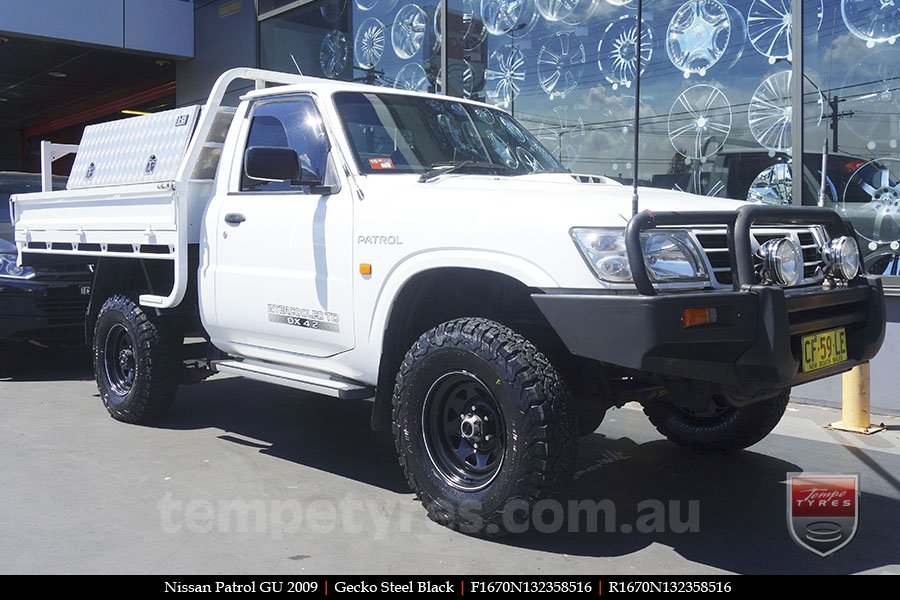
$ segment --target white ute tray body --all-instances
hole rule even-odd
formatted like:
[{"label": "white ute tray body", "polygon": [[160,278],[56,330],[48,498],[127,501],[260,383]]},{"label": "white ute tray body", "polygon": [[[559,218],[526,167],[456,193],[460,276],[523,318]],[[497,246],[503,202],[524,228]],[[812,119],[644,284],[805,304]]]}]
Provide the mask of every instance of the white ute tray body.
[{"label": "white ute tray body", "polygon": [[213,194],[218,162],[236,108],[221,105],[229,84],[241,79],[253,81],[258,90],[270,83],[283,84],[302,83],[307,77],[243,68],[226,71],[217,81],[206,104],[202,108],[194,106],[87,127],[80,145],[67,190],[37,193],[13,198],[11,214],[16,227],[16,243],[21,254],[59,254],[98,257],[125,257],[175,261],[175,284],[169,297],[145,295],[139,299],[142,305],[169,308],[179,305],[187,286],[187,245],[199,243],[203,212]]}]

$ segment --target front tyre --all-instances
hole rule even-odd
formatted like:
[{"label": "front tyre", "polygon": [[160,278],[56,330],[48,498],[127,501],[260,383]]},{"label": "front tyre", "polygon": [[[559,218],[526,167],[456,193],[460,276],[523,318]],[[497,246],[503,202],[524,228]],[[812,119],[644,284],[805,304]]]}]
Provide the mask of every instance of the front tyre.
[{"label": "front tyre", "polygon": [[407,353],[399,371],[393,397],[393,431],[401,465],[409,484],[434,521],[466,533],[492,536],[523,528],[535,502],[556,494],[568,480],[579,431],[564,383],[547,358],[522,336],[501,324],[481,318],[463,318],[444,323],[422,335]]},{"label": "front tyre", "polygon": [[178,385],[180,368],[180,347],[184,339],[173,319],[149,314],[125,295],[116,295],[106,300],[99,312],[95,329],[93,354],[95,374],[101,398],[109,414],[117,420],[130,423],[145,423],[162,415],[173,402]]},{"label": "front tyre", "polygon": [[659,432],[672,442],[700,453],[732,453],[756,444],[769,434],[782,418],[789,400],[790,388],[771,398],[741,407],[732,406],[720,398],[715,400],[707,412],[698,414],[676,406],[670,402],[655,400],[647,402],[643,408],[646,415]]}]

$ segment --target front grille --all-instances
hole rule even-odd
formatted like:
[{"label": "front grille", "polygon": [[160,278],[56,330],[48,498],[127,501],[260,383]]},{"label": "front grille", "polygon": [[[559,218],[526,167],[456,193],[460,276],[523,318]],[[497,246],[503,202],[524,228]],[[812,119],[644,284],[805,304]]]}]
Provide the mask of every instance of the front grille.
[{"label": "front grille", "polygon": [[[818,268],[823,265],[820,256],[821,236],[816,229],[807,228],[751,228],[751,242],[754,253],[759,246],[769,240],[784,237],[791,237],[801,245],[804,263],[804,278],[796,285],[802,285],[821,280],[822,276]],[[708,267],[712,270],[714,287],[731,287],[733,283],[733,273],[727,246],[726,231],[721,229],[698,229],[693,232],[708,261]],[[755,259],[758,268],[759,261]]]},{"label": "front grille", "polygon": [[715,281],[723,286],[730,286],[733,282],[733,276],[727,244],[726,232],[709,232],[707,233],[695,232],[695,235],[706,256]]},{"label": "front grille", "polygon": [[82,320],[86,313],[89,300],[89,296],[81,294],[80,286],[71,286],[69,287],[51,287],[46,290],[46,294],[36,299],[36,304],[42,315],[53,324],[60,324]]},{"label": "front grille", "polygon": [[812,279],[816,277],[818,268],[823,265],[820,252],[820,246],[811,230],[804,230],[797,233],[799,241],[801,245],[804,263],[804,279]]}]

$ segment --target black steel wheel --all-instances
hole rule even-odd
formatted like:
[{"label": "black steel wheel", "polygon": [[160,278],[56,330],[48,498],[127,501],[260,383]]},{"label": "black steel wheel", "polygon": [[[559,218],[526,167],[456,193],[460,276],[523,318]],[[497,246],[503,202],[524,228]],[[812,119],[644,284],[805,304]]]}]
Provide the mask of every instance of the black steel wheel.
[{"label": "black steel wheel", "polygon": [[126,396],[133,388],[136,371],[134,341],[128,329],[122,323],[114,323],[107,333],[104,342],[104,370],[105,382],[108,387],[119,396]]},{"label": "black steel wheel", "polygon": [[448,485],[469,491],[481,489],[490,483],[496,475],[502,462],[506,445],[506,433],[500,408],[492,392],[477,376],[465,371],[453,371],[442,376],[432,384],[425,398],[422,419],[425,444],[432,463]]},{"label": "black steel wheel", "polygon": [[409,483],[428,512],[430,519],[466,533],[494,536],[510,532],[506,519],[515,514],[515,531],[521,531],[519,524],[530,515],[534,503],[557,494],[568,480],[578,435],[577,425],[565,384],[546,357],[521,335],[500,324],[481,318],[460,318],[440,325],[423,334],[407,353],[399,371],[393,397],[393,432],[401,466]]},{"label": "black steel wheel", "polygon": [[98,314],[94,336],[94,370],[101,398],[109,414],[117,420],[132,423],[148,422],[162,415],[173,402],[180,375],[182,335],[174,319],[149,314],[127,296],[117,295],[106,300]]}]

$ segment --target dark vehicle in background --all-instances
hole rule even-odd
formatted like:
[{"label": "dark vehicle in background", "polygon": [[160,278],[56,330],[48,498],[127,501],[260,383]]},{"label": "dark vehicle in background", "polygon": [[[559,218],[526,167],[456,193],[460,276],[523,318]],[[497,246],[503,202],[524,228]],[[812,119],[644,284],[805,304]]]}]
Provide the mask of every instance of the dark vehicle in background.
[{"label": "dark vehicle in background", "polygon": [[[83,344],[84,317],[89,298],[93,274],[87,265],[31,268],[16,266],[18,253],[14,240],[14,229],[10,221],[9,202],[10,195],[41,191],[40,175],[12,172],[0,172],[0,368],[18,352],[14,345],[26,344],[44,346],[67,344]],[[65,189],[66,177],[53,177],[53,189]]]}]

